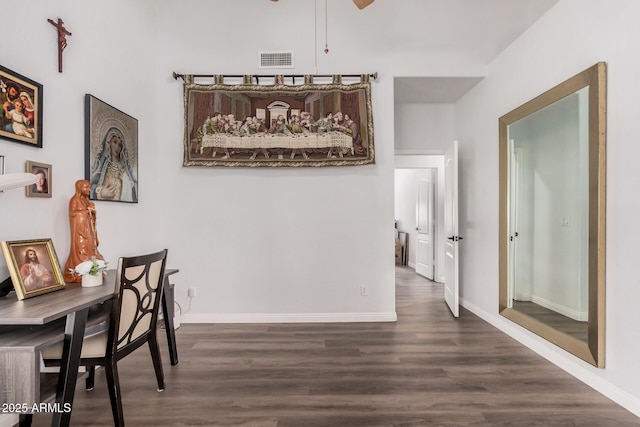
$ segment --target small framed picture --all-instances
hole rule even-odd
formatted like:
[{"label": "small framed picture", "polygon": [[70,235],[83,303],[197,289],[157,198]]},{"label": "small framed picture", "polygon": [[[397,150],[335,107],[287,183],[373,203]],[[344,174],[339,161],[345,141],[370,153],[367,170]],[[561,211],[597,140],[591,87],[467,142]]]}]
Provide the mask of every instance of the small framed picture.
[{"label": "small framed picture", "polygon": [[18,300],[28,298],[65,288],[65,283],[59,262],[51,239],[39,239],[37,240],[5,241],[1,243],[2,250],[14,287]]},{"label": "small framed picture", "polygon": [[30,161],[26,161],[26,172],[35,174],[38,178],[38,182],[26,187],[26,197],[43,197],[52,198],[52,165]]},{"label": "small framed picture", "polygon": [[43,86],[29,78],[8,69],[0,65],[0,109],[0,137],[16,142],[42,148],[43,96]]}]

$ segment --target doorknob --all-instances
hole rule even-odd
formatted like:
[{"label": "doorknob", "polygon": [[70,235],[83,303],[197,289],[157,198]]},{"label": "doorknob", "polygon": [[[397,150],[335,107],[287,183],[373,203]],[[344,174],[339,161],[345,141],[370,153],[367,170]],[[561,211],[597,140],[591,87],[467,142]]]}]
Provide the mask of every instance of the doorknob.
[{"label": "doorknob", "polygon": [[463,240],[463,237],[457,236],[453,236],[446,238],[449,240],[456,241]]}]

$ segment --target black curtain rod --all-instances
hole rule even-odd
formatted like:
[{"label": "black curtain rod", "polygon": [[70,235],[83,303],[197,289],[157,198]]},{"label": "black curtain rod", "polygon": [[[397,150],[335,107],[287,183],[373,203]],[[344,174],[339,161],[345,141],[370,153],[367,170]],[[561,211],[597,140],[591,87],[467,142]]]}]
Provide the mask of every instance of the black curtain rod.
[{"label": "black curtain rod", "polygon": [[[261,78],[274,77],[277,75],[275,74],[250,74],[251,77],[257,79]],[[195,78],[212,78],[216,75],[209,74],[193,74],[192,76]],[[303,78],[307,75],[303,74],[298,74],[292,75],[280,74],[285,78]],[[362,76],[362,74],[336,74],[343,77],[352,78],[358,78]],[[335,75],[329,74],[318,74],[316,75],[310,75],[311,77],[326,78],[331,78]],[[179,78],[184,79],[185,74],[179,74],[173,71],[173,78],[177,80]],[[238,78],[243,78],[245,75],[222,75],[223,77]],[[379,73],[375,72],[369,75],[369,77],[376,80]]]}]

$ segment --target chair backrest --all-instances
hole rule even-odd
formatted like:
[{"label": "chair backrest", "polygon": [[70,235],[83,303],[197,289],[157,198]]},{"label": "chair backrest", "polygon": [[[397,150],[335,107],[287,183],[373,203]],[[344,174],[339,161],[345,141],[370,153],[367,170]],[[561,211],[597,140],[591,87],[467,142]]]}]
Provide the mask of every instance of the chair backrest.
[{"label": "chair backrest", "polygon": [[120,258],[118,263],[115,301],[111,319],[109,338],[111,344],[110,353],[118,360],[148,341],[148,335],[155,332],[162,291],[167,252],[166,249],[159,252],[146,255]]}]

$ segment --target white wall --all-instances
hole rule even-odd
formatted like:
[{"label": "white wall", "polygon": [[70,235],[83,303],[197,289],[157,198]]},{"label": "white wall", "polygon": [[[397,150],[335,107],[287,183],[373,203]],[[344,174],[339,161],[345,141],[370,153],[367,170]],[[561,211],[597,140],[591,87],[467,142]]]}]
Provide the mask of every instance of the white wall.
[{"label": "white wall", "polygon": [[[257,1],[249,14],[245,5],[225,2],[224,19],[220,19],[219,7],[209,1],[192,0],[187,7],[177,7],[174,1],[154,1],[156,13],[156,69],[153,77],[158,100],[153,109],[157,122],[158,167],[165,172],[158,182],[169,200],[160,219],[162,230],[173,230],[167,236],[172,265],[181,268],[177,296],[185,308],[187,287],[196,287],[198,292],[184,321],[287,321],[395,319],[393,220],[393,122],[377,119],[393,115],[392,78],[386,75],[373,83],[372,98],[375,134],[376,164],[356,167],[319,168],[266,168],[248,169],[182,168],[183,113],[182,82],[171,79],[171,73],[269,74],[275,71],[257,69],[258,50],[294,50],[296,70],[279,70],[284,73],[314,73],[313,1],[289,2],[285,13],[274,13],[284,5]],[[322,64],[325,70],[351,69],[366,72],[373,69],[373,64],[360,57],[345,60],[337,67],[329,54]],[[368,286],[368,296],[362,297],[359,290],[362,285]],[[331,51],[338,55],[341,50],[337,44]]]},{"label": "white wall", "polygon": [[[117,257],[150,250],[166,244],[152,230],[162,190],[154,185],[160,172],[156,167],[158,150],[149,142],[155,138],[154,113],[149,107],[155,104],[155,90],[147,81],[153,69],[153,51],[148,48],[153,38],[150,14],[146,1],[113,0],[108,2],[29,0],[3,8],[2,28],[5,40],[0,45],[0,64],[43,85],[43,149],[36,148],[0,139],[0,154],[5,155],[6,173],[24,172],[26,160],[52,164],[52,198],[26,198],[23,189],[10,190],[0,194],[0,240],[18,240],[38,238],[52,238],[60,262],[64,267],[69,249],[68,202],[74,191],[74,181],[84,178],[84,94],[89,93],[139,119],[140,159],[139,169],[141,197],[137,205],[104,202],[98,205],[98,230],[101,242],[100,250],[112,266],[116,266]],[[61,18],[72,35],[67,37],[68,45],[63,55],[63,73],[58,73],[56,29],[46,20]],[[9,276],[3,257],[0,257],[0,280]],[[16,417],[0,415],[0,425],[13,425]]]},{"label": "white wall", "polygon": [[[312,320],[395,320],[393,245],[393,121],[377,120],[381,117],[393,117],[393,77],[389,70],[376,69],[373,57],[345,59],[339,57],[349,48],[337,43],[317,73],[380,71],[372,91],[376,152],[376,165],[338,168],[276,169],[182,168],[183,121],[182,84],[171,77],[172,71],[191,73],[265,73],[257,68],[258,50],[293,49],[297,68],[286,73],[315,73],[312,1],[289,3],[286,15],[276,11],[283,5],[258,1],[248,15],[246,5],[232,2],[191,1],[179,7],[168,1],[125,2],[35,1],[17,4],[5,13],[7,34],[19,35],[24,33],[23,16],[32,18],[29,36],[1,46],[3,65],[44,84],[44,149],[40,150],[0,140],[8,172],[23,171],[25,159],[54,164],[53,199],[27,199],[19,190],[1,195],[3,204],[0,237],[4,240],[52,237],[62,265],[66,261],[69,245],[67,207],[75,180],[83,178],[84,128],[83,94],[90,93],[139,119],[140,163],[139,204],[97,202],[100,250],[114,266],[118,256],[164,247],[169,248],[169,265],[181,269],[176,278],[178,300],[195,320],[209,321]],[[64,54],[64,74],[57,74],[56,33],[46,19],[61,16],[72,34]],[[187,287],[197,287],[198,295],[189,305]],[[368,297],[360,297],[359,286],[368,286]],[[0,272],[9,276],[3,261]],[[290,15],[307,17],[291,21]],[[219,19],[223,3],[225,19]]]},{"label": "white wall", "polygon": [[[640,281],[637,271],[637,246],[640,236],[637,214],[640,210],[640,200],[637,196],[637,183],[640,179],[637,161],[640,156],[640,146],[637,142],[637,119],[640,115],[640,105],[637,100],[640,57],[634,54],[640,33],[636,18],[640,13],[640,3],[635,0],[617,0],[610,2],[595,0],[562,0],[491,63],[486,78],[456,104],[456,136],[460,142],[461,169],[460,180],[460,210],[461,234],[466,237],[461,247],[461,293],[463,304],[575,375],[640,415],[640,345],[634,325],[640,324],[640,311],[636,308],[640,297]],[[606,320],[606,369],[597,369],[500,317],[498,311],[498,117],[599,61],[606,61],[608,65],[607,123]]]},{"label": "white wall", "polygon": [[454,139],[454,105],[446,103],[442,104],[411,104],[397,103],[395,107],[395,154],[443,154],[446,148]]},{"label": "white wall", "polygon": [[[120,0],[96,4],[77,0],[63,1],[34,0],[14,4],[3,12],[3,30],[8,38],[0,46],[1,65],[43,84],[43,149],[0,140],[0,153],[6,156],[6,172],[24,172],[26,160],[52,164],[52,198],[26,198],[23,190],[12,190],[0,195],[0,240],[18,240],[34,238],[52,238],[60,262],[64,266],[69,248],[68,201],[74,191],[75,180],[84,178],[84,93],[90,93],[139,119],[140,159],[139,171],[141,195],[139,204],[100,203],[98,207],[98,231],[101,239],[100,250],[114,267],[117,257],[156,247],[160,240],[151,231],[151,220],[160,190],[154,186],[158,172],[155,167],[157,150],[148,142],[154,140],[153,112],[148,107],[155,104],[154,90],[146,81],[152,69],[152,53],[148,48],[152,39],[151,17],[145,12],[145,3]],[[63,55],[63,73],[58,73],[56,30],[46,20],[61,18],[72,35],[67,37],[68,45]],[[0,263],[0,279],[9,276],[3,259]]]},{"label": "white wall", "polygon": [[[361,12],[349,2],[334,7],[330,29],[330,54],[323,54],[324,7],[312,0],[289,2],[250,2],[242,2],[191,0],[177,4],[168,0],[128,2],[32,0],[15,4],[4,13],[6,41],[0,48],[3,65],[44,84],[44,149],[38,149],[0,140],[8,172],[22,172],[26,159],[53,164],[53,199],[29,199],[17,190],[0,195],[3,204],[0,240],[52,237],[62,265],[66,260],[69,247],[67,207],[76,180],[84,177],[84,93],[90,93],[139,120],[139,204],[97,202],[100,249],[112,266],[119,256],[165,247],[169,249],[169,265],[181,269],[175,277],[178,301],[193,321],[328,320],[395,319],[395,300],[393,253],[393,177],[394,125],[393,80],[395,75],[452,76],[479,76],[486,69],[479,57],[461,52],[416,56],[424,47],[420,44],[397,44],[387,61],[380,59],[377,45],[362,35],[372,31],[370,9]],[[342,168],[276,169],[182,168],[183,140],[182,84],[171,77],[172,72],[187,73],[258,74],[257,53],[266,50],[294,50],[295,69],[266,71],[286,73],[379,73],[372,89],[376,158],[375,165]],[[71,33],[64,55],[64,73],[57,74],[56,32],[45,19],[62,17]],[[393,3],[380,2],[374,11],[385,17],[394,8]],[[401,33],[407,28],[402,20],[387,23]],[[189,302],[187,288],[196,287],[198,296]],[[359,287],[365,283],[369,289],[368,297],[360,297]],[[9,276],[4,262],[0,260],[0,276]],[[24,16],[29,16],[28,36],[24,36]]]},{"label": "white wall", "polygon": [[[485,65],[457,53],[449,63],[417,54],[420,46],[399,43],[388,60],[382,60],[376,44],[363,35],[372,31],[370,8],[361,12],[348,1],[330,8],[329,54],[324,54],[324,4],[310,0],[288,2],[242,2],[190,0],[179,5],[169,0],[153,1],[156,23],[154,78],[157,101],[153,109],[157,127],[158,167],[164,172],[157,183],[170,203],[166,203],[159,221],[163,229],[172,231],[166,235],[172,264],[180,269],[177,297],[183,307],[191,307],[184,321],[362,320],[395,318],[393,219],[394,118],[393,81],[395,75],[481,75]],[[183,111],[181,82],[170,78],[173,71],[181,73],[226,74],[315,73],[319,74],[379,72],[372,88],[376,165],[336,168],[274,169],[182,168]],[[294,50],[295,69],[261,71],[257,67],[258,51]],[[375,14],[394,10],[392,2],[379,2]],[[199,296],[188,304],[187,287],[197,287]],[[404,30],[403,21],[389,21],[389,29]],[[359,286],[368,286],[368,296],[360,297]]]}]

